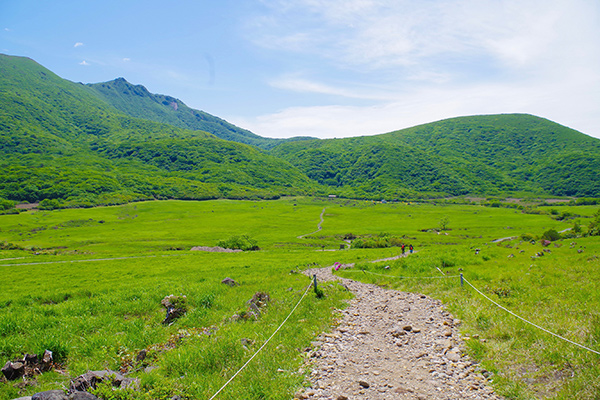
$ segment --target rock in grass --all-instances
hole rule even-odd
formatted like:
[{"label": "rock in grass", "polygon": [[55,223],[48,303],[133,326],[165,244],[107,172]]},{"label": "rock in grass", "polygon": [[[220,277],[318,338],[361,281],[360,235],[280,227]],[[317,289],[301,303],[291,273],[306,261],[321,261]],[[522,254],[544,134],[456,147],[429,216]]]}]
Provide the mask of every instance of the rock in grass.
[{"label": "rock in grass", "polygon": [[267,293],[261,292],[256,292],[253,296],[251,300],[248,301],[248,304],[253,304],[257,306],[259,308],[261,308],[267,305],[270,301],[270,297]]},{"label": "rock in grass", "polygon": [[68,396],[61,390],[49,390],[51,391],[46,391],[34,394],[32,397],[32,400],[68,400]]},{"label": "rock in grass", "polygon": [[169,324],[173,322],[185,314],[187,310],[187,306],[186,303],[187,299],[185,295],[180,296],[170,295],[162,299],[161,303],[166,309],[166,316],[162,323],[165,324]]},{"label": "rock in grass", "polygon": [[100,371],[89,371],[84,374],[77,377],[71,381],[70,388],[73,391],[85,391],[91,388],[96,388],[97,384],[104,381],[112,382],[111,385],[124,388],[137,385],[137,380],[135,379],[127,378],[118,372],[110,370],[102,370]]},{"label": "rock in grass", "polygon": [[146,358],[147,354],[147,350],[143,349],[137,354],[136,359],[137,362],[141,362]]},{"label": "rock in grass", "polygon": [[48,350],[45,350],[43,356],[42,355],[41,368],[39,368],[43,371],[47,371],[51,369],[52,368],[53,360],[53,355],[52,351]]},{"label": "rock in grass", "polygon": [[13,362],[9,361],[2,367],[1,371],[7,380],[15,380],[19,378],[24,375],[25,371],[25,364],[21,362]]},{"label": "rock in grass", "polygon": [[227,285],[231,287],[238,286],[240,285],[234,280],[231,278],[227,277],[221,281],[221,283]]},{"label": "rock in grass", "polygon": [[88,392],[82,391],[76,391],[72,393],[68,396],[68,400],[98,400],[98,397]]},{"label": "rock in grass", "polygon": [[23,360],[23,362],[27,365],[38,364],[39,361],[38,358],[37,354],[25,354]]}]

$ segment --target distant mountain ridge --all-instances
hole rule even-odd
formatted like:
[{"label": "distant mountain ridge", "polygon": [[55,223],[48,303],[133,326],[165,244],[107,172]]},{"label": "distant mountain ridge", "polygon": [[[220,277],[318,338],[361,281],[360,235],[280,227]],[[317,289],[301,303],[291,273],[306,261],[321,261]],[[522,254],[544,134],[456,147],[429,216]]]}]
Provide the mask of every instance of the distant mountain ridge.
[{"label": "distant mountain ridge", "polygon": [[203,112],[191,109],[174,97],[152,94],[141,85],[132,85],[122,78],[99,84],[78,84],[63,79],[30,59],[0,54],[0,197],[21,201],[52,200],[62,206],[114,204],[143,199],[273,198],[283,195],[319,195],[336,194],[343,197],[374,199],[419,198],[471,195],[527,195],[600,197],[600,141],[548,120],[527,114],[488,115],[453,118],[379,135],[343,139],[287,141],[263,138]]},{"label": "distant mountain ridge", "polygon": [[253,146],[221,139],[203,131],[183,129],[170,125],[132,117],[124,114],[103,99],[90,87],[64,80],[28,58],[0,55],[0,175],[0,197],[22,201],[34,202],[46,199],[60,199],[65,205],[110,204],[134,200],[160,198],[198,199],[217,198],[269,198],[285,195],[312,193],[318,185],[285,161],[269,155]]},{"label": "distant mountain ridge", "polygon": [[281,142],[314,139],[301,137],[289,139],[277,139],[261,137],[247,130],[238,127],[222,119],[202,111],[190,108],[180,100],[170,96],[150,93],[144,86],[131,84],[123,78],[118,78],[112,81],[86,85],[92,89],[104,100],[122,112],[130,116],[172,125],[181,128],[209,132],[222,139],[251,145],[268,150]]},{"label": "distant mountain ridge", "polygon": [[287,160],[321,184],[337,188],[339,192],[349,196],[361,196],[374,191],[383,193],[388,197],[414,196],[417,192],[432,195],[440,192],[452,195],[514,193],[522,192],[543,193],[559,196],[600,196],[600,140],[539,117],[525,114],[503,114],[452,118],[385,134],[355,138],[324,140],[282,144],[272,150],[272,154]]}]

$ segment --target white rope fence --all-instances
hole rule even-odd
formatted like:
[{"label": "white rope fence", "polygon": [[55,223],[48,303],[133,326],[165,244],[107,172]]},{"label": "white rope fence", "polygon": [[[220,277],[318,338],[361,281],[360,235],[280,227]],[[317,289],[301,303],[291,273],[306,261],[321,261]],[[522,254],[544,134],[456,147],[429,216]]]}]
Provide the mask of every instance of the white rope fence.
[{"label": "white rope fence", "polygon": [[346,270],[344,271],[351,272],[362,272],[367,273],[373,275],[389,278],[400,279],[435,279],[454,278],[458,278],[461,276],[457,275],[453,275],[435,276],[426,277],[414,276],[406,277],[408,276],[396,276],[392,275],[375,273],[370,271],[357,269],[359,270]]},{"label": "white rope fence", "polygon": [[600,352],[570,340],[566,338],[548,330],[534,323],[529,321],[522,317],[509,310],[496,302],[483,293],[473,285],[463,276],[462,279],[478,293],[489,301],[510,314],[526,323],[531,325],[545,332],[574,345],[594,353],[600,355]]},{"label": "white rope fence", "polygon": [[510,314],[526,323],[531,325],[541,330],[562,340],[589,351],[596,354],[600,355],[600,352],[570,340],[562,336],[548,330],[530,321],[529,321],[506,308],[490,298],[478,289],[465,278],[462,273],[459,275],[445,275],[441,269],[437,268],[443,276],[429,277],[404,277],[381,274],[363,270],[351,270],[354,272],[360,272],[360,271],[375,275],[391,278],[406,279],[423,279],[446,278],[461,278],[461,287],[463,281],[465,282],[478,293],[486,299],[498,307]]},{"label": "white rope fence", "polygon": [[120,260],[137,259],[146,258],[169,257],[175,257],[184,256],[181,254],[172,254],[170,255],[158,255],[136,256],[118,257],[95,259],[67,260],[58,261],[36,262],[28,263],[6,264],[0,264],[0,267],[18,266],[41,265],[54,264],[75,263],[96,262],[107,261]]},{"label": "white rope fence", "polygon": [[284,320],[268,339],[263,344],[241,368],[208,400],[213,400],[222,390],[226,388],[229,384],[238,374],[242,372],[249,363],[256,357],[278,332],[288,320],[294,312],[305,297],[311,287],[314,284],[311,282],[307,287],[305,291],[299,301]]}]

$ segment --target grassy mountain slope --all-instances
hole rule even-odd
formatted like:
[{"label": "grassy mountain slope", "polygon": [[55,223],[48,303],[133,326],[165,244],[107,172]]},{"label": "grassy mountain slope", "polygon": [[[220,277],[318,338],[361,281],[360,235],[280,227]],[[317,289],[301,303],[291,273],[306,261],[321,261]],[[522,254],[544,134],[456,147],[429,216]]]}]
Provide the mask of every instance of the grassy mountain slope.
[{"label": "grassy mountain slope", "polygon": [[[222,119],[202,111],[191,109],[180,100],[170,96],[150,93],[144,86],[131,84],[121,77],[112,81],[87,85],[108,103],[127,115],[134,117],[172,125],[184,129],[196,130],[209,132],[222,139],[248,144],[265,149],[269,149],[286,140],[261,137],[249,131],[238,127]],[[304,140],[308,138],[294,138],[286,141]]]},{"label": "grassy mountain slope", "polygon": [[[471,194],[489,194],[523,192],[568,196],[600,196],[600,183],[596,178],[600,172],[600,141],[545,119],[525,114],[511,114],[454,118],[380,135],[367,137],[282,144],[272,150],[272,154],[285,159],[297,166],[310,177],[325,185],[337,187],[340,193],[356,193],[378,191],[388,196],[400,196],[404,194],[424,191],[450,195]],[[357,182],[363,182],[363,187],[357,187]]]},{"label": "grassy mountain slope", "polygon": [[[183,199],[271,197],[283,194],[334,193],[350,197],[391,198],[461,195],[531,194],[600,197],[600,141],[545,119],[523,114],[478,116],[449,119],[376,136],[328,140],[283,141],[267,153],[252,146],[220,139],[194,125],[208,116],[191,109],[172,97],[150,94],[144,87],[131,85],[122,79],[103,84],[87,85],[66,81],[29,59],[0,55],[0,193],[0,197],[18,200],[60,199],[67,204],[103,204],[150,198],[179,198]],[[232,128],[216,117],[211,121],[227,130]],[[246,139],[264,140],[246,130]],[[267,148],[274,143],[267,141],[256,144]],[[135,118],[124,113],[140,115],[145,118]],[[165,120],[166,124],[149,119]]]},{"label": "grassy mountain slope", "polygon": [[30,59],[0,55],[0,142],[0,196],[17,200],[38,201],[44,199],[67,199],[71,202],[95,204],[100,197],[102,202],[122,201],[144,198],[164,198],[271,197],[283,194],[302,193],[313,190],[316,185],[289,163],[270,156],[251,146],[219,139],[206,132],[188,130],[124,115],[102,99],[89,87],[62,79]]}]

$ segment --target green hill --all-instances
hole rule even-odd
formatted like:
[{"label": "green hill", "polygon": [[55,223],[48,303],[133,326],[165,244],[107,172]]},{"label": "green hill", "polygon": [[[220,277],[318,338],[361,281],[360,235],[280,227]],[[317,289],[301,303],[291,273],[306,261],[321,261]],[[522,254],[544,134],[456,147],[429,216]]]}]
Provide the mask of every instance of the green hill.
[{"label": "green hill", "polygon": [[600,173],[600,141],[545,119],[525,114],[510,114],[453,118],[376,136],[280,144],[271,153],[287,160],[320,183],[337,189],[340,194],[350,195],[382,194],[388,197],[403,197],[407,195],[467,195],[506,194],[524,192],[561,196],[600,196],[600,181],[596,178]]},{"label": "green hill", "polygon": [[231,124],[224,120],[202,111],[191,109],[180,100],[170,96],[150,93],[144,86],[131,84],[121,77],[112,81],[86,85],[95,91],[105,101],[129,116],[168,124],[185,129],[209,132],[222,139],[248,144],[265,149],[269,149],[284,141],[305,140],[309,138],[278,139],[265,138]]},{"label": "green hill", "polygon": [[[270,198],[282,195],[329,193],[358,198],[416,198],[467,195],[536,195],[600,197],[600,141],[542,118],[521,114],[462,117],[435,122],[381,135],[345,139],[282,141],[262,138],[210,115],[189,108],[173,97],[151,94],[142,86],[134,86],[121,79],[101,84],[87,85],[66,81],[28,58],[0,55],[0,198],[32,202],[48,199],[59,205],[87,205],[120,203],[133,200],[159,198],[196,199],[221,198]],[[224,140],[202,130],[202,126],[232,140]]]},{"label": "green hill", "polygon": [[174,126],[126,116],[99,97],[94,89],[62,79],[30,59],[0,55],[0,139],[0,197],[32,202],[44,199],[60,199],[68,204],[89,204],[108,203],[150,198],[168,198],[197,199],[227,197],[235,198],[266,197],[310,192],[317,186],[290,164],[248,145],[222,140],[206,132],[182,129]]}]

